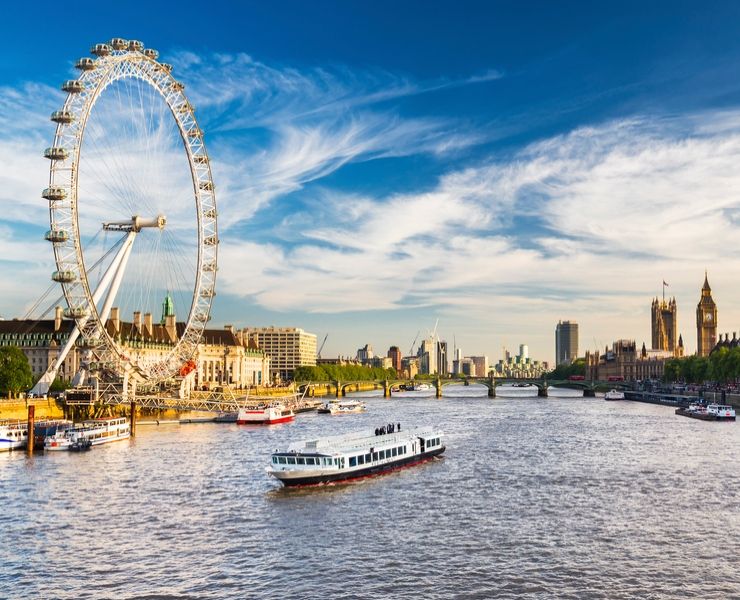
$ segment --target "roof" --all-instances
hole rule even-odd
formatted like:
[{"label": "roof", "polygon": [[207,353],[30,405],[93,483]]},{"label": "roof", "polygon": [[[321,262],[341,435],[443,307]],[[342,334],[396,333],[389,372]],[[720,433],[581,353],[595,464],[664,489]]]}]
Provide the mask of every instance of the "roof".
[{"label": "roof", "polygon": [[74,322],[70,320],[63,320],[59,331],[55,331],[55,319],[49,319],[35,320],[31,319],[14,319],[10,320],[0,320],[0,334],[5,333],[12,333],[24,335],[33,333],[36,334],[52,334],[56,333],[67,334],[71,332],[74,326]]}]

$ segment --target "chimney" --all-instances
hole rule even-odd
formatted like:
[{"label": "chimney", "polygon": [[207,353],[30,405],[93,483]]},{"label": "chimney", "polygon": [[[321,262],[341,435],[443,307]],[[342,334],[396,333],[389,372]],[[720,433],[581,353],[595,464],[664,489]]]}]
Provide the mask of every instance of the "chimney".
[{"label": "chimney", "polygon": [[61,328],[62,324],[62,320],[63,312],[61,306],[56,306],[55,309],[54,332],[59,332]]},{"label": "chimney", "polygon": [[142,331],[142,320],[140,311],[134,311],[133,316],[133,327],[137,335],[141,335]]},{"label": "chimney", "polygon": [[165,330],[168,336],[170,342],[175,342],[177,339],[177,333],[176,328],[175,315],[166,315],[165,320]]},{"label": "chimney", "polygon": [[232,334],[235,333],[234,326],[230,324],[226,324],[228,325],[224,325],[224,329],[232,333]]},{"label": "chimney", "polygon": [[152,313],[144,313],[144,337],[151,338],[153,335],[153,320]]},{"label": "chimney", "polygon": [[112,325],[114,334],[120,334],[120,326],[119,307],[113,307],[110,312],[109,321]]}]

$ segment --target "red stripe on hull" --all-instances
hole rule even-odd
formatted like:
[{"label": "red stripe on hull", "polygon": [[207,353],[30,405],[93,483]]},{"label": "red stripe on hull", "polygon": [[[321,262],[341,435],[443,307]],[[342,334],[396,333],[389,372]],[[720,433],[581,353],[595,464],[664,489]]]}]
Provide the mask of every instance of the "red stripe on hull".
[{"label": "red stripe on hull", "polygon": [[395,471],[399,471],[403,469],[425,463],[435,458],[440,455],[431,455],[420,458],[419,460],[401,465],[388,468],[378,472],[365,475],[344,478],[332,481],[326,482],[309,483],[288,485],[284,486],[288,488],[312,487],[330,485],[340,484],[348,482],[354,482],[366,479],[382,476]]},{"label": "red stripe on hull", "polygon": [[246,424],[276,424],[291,421],[294,419],[294,414],[289,416],[281,417],[276,419],[264,420],[237,420],[237,424],[241,425]]}]

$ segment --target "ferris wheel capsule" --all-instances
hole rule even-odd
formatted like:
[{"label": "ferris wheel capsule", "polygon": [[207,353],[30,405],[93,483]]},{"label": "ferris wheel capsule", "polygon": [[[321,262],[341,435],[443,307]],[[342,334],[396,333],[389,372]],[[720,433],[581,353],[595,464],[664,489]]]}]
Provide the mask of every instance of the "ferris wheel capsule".
[{"label": "ferris wheel capsule", "polygon": [[128,45],[128,41],[122,38],[113,38],[110,42],[110,46],[115,50],[123,50],[127,49]]},{"label": "ferris wheel capsule", "polygon": [[90,53],[99,56],[106,56],[110,54],[112,50],[111,46],[104,43],[100,43],[95,45],[91,48]]},{"label": "ferris wheel capsule", "polygon": [[137,40],[130,40],[128,44],[128,50],[132,51],[136,51],[138,52],[142,51],[144,46],[142,42]]},{"label": "ferris wheel capsule", "polygon": [[74,115],[70,111],[62,110],[60,111],[55,111],[51,114],[50,119],[54,122],[63,124],[67,124],[71,123],[74,119]]},{"label": "ferris wheel capsule", "polygon": [[75,69],[76,68],[81,71],[89,71],[95,69],[95,61],[88,57],[84,57],[79,59],[75,65]]},{"label": "ferris wheel capsule", "polygon": [[85,86],[83,82],[79,80],[67,80],[62,84],[61,89],[66,92],[74,94],[79,93],[83,91]]},{"label": "ferris wheel capsule", "polygon": [[145,56],[153,60],[157,60],[159,54],[157,50],[149,48],[147,48],[142,51],[144,55]]}]

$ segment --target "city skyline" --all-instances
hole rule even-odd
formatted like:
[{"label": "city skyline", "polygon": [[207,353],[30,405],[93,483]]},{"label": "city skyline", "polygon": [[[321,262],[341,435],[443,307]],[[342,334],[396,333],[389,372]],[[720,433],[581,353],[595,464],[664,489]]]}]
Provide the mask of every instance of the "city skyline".
[{"label": "city skyline", "polygon": [[[527,344],[533,357],[554,364],[553,331],[558,320],[574,320],[580,327],[580,354],[624,338],[651,344],[650,302],[666,280],[678,306],[678,326],[689,355],[697,349],[694,316],[706,267],[720,314],[718,332],[740,330],[736,257],[731,250],[739,201],[732,193],[740,180],[734,168],[740,155],[740,85],[735,82],[740,50],[732,25],[740,15],[738,7],[719,4],[711,15],[672,3],[597,9],[581,3],[567,19],[544,2],[534,23],[523,8],[476,5],[476,19],[434,3],[424,15],[408,6],[377,5],[375,11],[337,3],[319,15],[297,2],[287,11],[247,4],[217,8],[203,18],[203,35],[194,45],[176,14],[171,27],[154,26],[103,7],[100,16],[82,16],[73,35],[59,39],[51,22],[27,29],[31,7],[19,7],[7,18],[6,39],[17,51],[0,69],[4,215],[0,224],[3,270],[0,315],[20,318],[48,286],[54,258],[42,235],[48,227],[48,210],[39,193],[48,180],[48,165],[40,155],[54,133],[47,115],[61,104],[60,83],[72,74],[72,57],[86,55],[90,45],[117,35],[143,40],[171,62],[196,106],[212,160],[220,215],[220,270],[212,325],[299,327],[328,339],[323,356],[346,355],[367,342],[379,349],[397,345],[405,356],[418,330],[425,334],[439,317],[439,338],[463,348],[464,354],[500,358],[501,348]],[[393,11],[395,27],[377,13]]]}]

